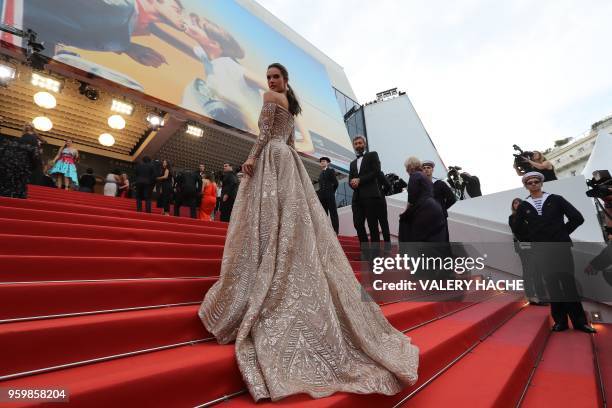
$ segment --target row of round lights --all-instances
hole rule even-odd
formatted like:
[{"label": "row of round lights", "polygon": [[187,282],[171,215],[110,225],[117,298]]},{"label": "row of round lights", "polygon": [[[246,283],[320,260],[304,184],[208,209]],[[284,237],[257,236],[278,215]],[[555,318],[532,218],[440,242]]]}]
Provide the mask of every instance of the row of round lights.
[{"label": "row of round lights", "polygon": [[[47,109],[52,109],[56,107],[57,103],[56,99],[51,93],[44,91],[39,91],[34,96],[34,100],[35,104],[42,108]],[[34,118],[32,122],[34,126],[37,130],[44,131],[48,131],[52,129],[53,125],[52,121],[48,117],[44,116],[39,116]]]},{"label": "row of round lights", "polygon": [[[34,72],[33,71],[31,78],[31,84],[36,87],[45,89],[34,94],[34,101],[36,105],[44,109],[54,109],[57,105],[57,101],[55,97],[50,91],[58,93],[61,88],[61,82],[53,78],[47,77]],[[32,123],[37,130],[44,131],[48,131],[52,129],[54,123],[46,116],[38,116],[33,119]]]},{"label": "row of round lights", "polygon": [[[54,95],[45,91],[35,92],[34,99],[35,104],[40,107],[46,109],[54,109],[57,105],[57,101]],[[46,132],[53,128],[53,122],[46,116],[38,116],[33,119],[32,124],[37,130]],[[121,116],[116,114],[110,116],[108,119],[108,124],[111,128],[120,130],[126,127],[126,120]],[[98,139],[99,143],[108,147],[115,145],[115,138],[109,133],[102,133]]]},{"label": "row of round lights", "polygon": [[[46,109],[54,109],[57,105],[57,101],[54,95],[46,91],[39,91],[34,96],[34,101],[37,106]],[[37,74],[33,74],[32,79],[32,84],[58,93],[61,86],[59,82],[51,78],[47,78]],[[50,131],[53,127],[53,123],[47,116],[39,116],[34,118],[32,122],[35,128],[40,131]],[[112,111],[129,115],[133,112],[133,105],[114,99],[111,108]],[[110,128],[118,130],[124,129],[126,125],[125,119],[119,114],[113,114],[108,118],[107,122]],[[164,126],[164,120],[162,116],[151,112],[147,117],[147,121],[151,129],[156,130]],[[98,138],[99,143],[104,146],[109,147],[115,145],[115,138],[109,133],[102,133]]]}]

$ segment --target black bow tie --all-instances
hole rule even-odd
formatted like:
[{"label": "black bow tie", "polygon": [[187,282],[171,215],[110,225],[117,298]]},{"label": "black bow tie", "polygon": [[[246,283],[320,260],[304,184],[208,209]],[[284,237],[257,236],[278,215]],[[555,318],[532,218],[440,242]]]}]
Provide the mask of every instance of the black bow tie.
[{"label": "black bow tie", "polygon": [[356,154],[357,158],[363,157],[364,155],[364,153],[358,153]]}]

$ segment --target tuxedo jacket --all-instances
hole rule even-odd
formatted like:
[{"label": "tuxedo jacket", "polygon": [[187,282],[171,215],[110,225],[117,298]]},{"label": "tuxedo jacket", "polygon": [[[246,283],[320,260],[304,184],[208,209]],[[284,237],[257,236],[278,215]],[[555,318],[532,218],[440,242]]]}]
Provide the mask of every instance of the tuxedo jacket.
[{"label": "tuxedo jacket", "polygon": [[178,193],[187,194],[196,194],[201,192],[202,184],[202,180],[200,176],[198,171],[193,171],[191,172],[187,171],[179,174],[176,179],[176,189]]},{"label": "tuxedo jacket", "polygon": [[156,178],[156,173],[155,168],[152,162],[146,163],[143,162],[136,165],[135,172],[135,183],[138,184],[151,185],[155,184]]},{"label": "tuxedo jacket", "polygon": [[433,195],[436,200],[441,206],[443,210],[445,217],[449,218],[447,211],[456,201],[456,197],[450,188],[447,183],[442,180],[434,180],[433,185]]},{"label": "tuxedo jacket", "polygon": [[337,182],[335,171],[329,167],[321,172],[318,179],[319,188],[318,192],[319,196],[333,196],[338,186],[338,180]]},{"label": "tuxedo jacket", "polygon": [[[584,222],[584,218],[577,209],[560,195],[550,194],[544,203],[542,209],[542,215],[538,215],[536,208],[527,201],[522,201],[518,208],[515,219],[515,228],[523,232],[529,242],[571,242],[570,234]],[[567,217],[568,221],[566,223],[563,217]]]},{"label": "tuxedo jacket", "polygon": [[227,194],[230,200],[235,199],[237,194],[239,185],[239,181],[237,177],[233,171],[227,171],[223,173],[222,186],[221,193],[222,197]]},{"label": "tuxedo jacket", "polygon": [[357,168],[357,158],[350,163],[349,180],[349,187],[351,179],[358,178],[360,179],[359,186],[354,191],[352,201],[354,203],[363,198],[380,198],[382,196],[378,181],[379,175],[381,171],[381,164],[377,153],[373,151],[364,154],[359,171]]}]

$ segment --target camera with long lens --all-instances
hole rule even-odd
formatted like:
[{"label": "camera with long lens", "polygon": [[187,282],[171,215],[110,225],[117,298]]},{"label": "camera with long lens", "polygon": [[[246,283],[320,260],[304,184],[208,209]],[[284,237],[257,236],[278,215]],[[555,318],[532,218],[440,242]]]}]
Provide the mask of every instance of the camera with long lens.
[{"label": "camera with long lens", "polygon": [[586,181],[587,185],[591,189],[586,192],[587,197],[599,198],[605,201],[612,201],[612,178],[608,170],[598,170],[593,172],[593,178]]},{"label": "camera with long lens", "polygon": [[402,192],[405,187],[407,187],[407,183],[404,180],[394,173],[389,173],[384,176],[388,183],[381,186],[384,195],[387,196],[393,195]]},{"label": "camera with long lens", "polygon": [[460,172],[462,168],[458,166],[449,166],[447,174],[447,181],[452,188],[456,189],[461,191],[464,186],[464,182]]},{"label": "camera with long lens", "polygon": [[529,163],[529,160],[532,160],[534,153],[530,151],[523,151],[518,145],[514,144],[513,148],[517,153],[513,153],[514,159],[514,165],[519,171],[524,172],[529,172],[535,170],[533,166]]}]

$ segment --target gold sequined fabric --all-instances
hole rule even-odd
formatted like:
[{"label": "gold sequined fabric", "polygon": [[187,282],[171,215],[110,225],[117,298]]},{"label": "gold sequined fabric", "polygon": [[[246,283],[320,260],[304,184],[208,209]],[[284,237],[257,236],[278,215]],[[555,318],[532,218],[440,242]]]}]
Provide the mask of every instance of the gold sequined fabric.
[{"label": "gold sequined fabric", "polygon": [[306,393],[314,397],[322,397],[338,392],[394,394],[417,380],[418,350],[405,335],[392,328],[375,302],[363,301],[360,286],[315,192],[305,168],[293,146],[294,118],[286,109],[273,103],[265,103],[259,121],[260,135],[250,155],[257,158],[254,175],[242,179],[235,203],[226,239],[219,281],[208,291],[199,311],[199,315],[208,331],[221,343],[235,342],[237,363],[253,399],[269,398],[277,400],[292,394]]}]

